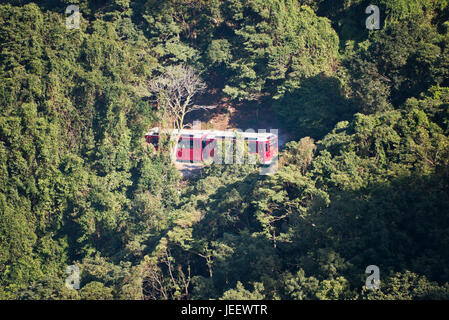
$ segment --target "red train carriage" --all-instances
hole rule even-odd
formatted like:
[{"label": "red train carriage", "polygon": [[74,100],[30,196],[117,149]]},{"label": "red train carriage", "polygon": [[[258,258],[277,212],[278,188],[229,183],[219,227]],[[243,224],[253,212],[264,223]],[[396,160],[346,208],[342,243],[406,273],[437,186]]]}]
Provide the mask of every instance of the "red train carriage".
[{"label": "red train carriage", "polygon": [[[269,164],[278,153],[278,139],[277,135],[270,133],[240,132],[238,133],[231,131],[201,130],[192,130],[184,129],[178,142],[176,155],[177,154],[177,161],[202,162],[215,157],[214,161],[217,161],[217,156],[219,159],[218,163],[228,163],[226,159],[220,155],[216,154],[218,143],[229,143],[234,148],[239,139],[245,141],[249,155],[259,155],[259,161],[263,164]],[[159,146],[159,128],[152,128],[145,136],[147,142],[153,144],[157,150]],[[173,134],[178,134],[176,129]]]}]

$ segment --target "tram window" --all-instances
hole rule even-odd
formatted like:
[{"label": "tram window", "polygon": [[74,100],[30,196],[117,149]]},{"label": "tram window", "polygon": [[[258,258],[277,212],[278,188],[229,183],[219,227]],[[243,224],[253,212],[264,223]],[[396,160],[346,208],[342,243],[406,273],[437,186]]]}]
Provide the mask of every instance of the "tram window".
[{"label": "tram window", "polygon": [[181,137],[178,141],[177,149],[178,148],[183,148],[181,149],[185,148],[186,141],[185,139]]},{"label": "tram window", "polygon": [[202,149],[205,150],[207,149],[205,148],[211,148],[213,147],[213,143],[216,141],[212,141],[202,140]]},{"label": "tram window", "polygon": [[178,142],[178,148],[187,149],[192,149],[193,147],[193,140],[189,137],[181,137]]},{"label": "tram window", "polygon": [[257,145],[256,141],[248,140],[248,152],[251,153],[257,153]]},{"label": "tram window", "polygon": [[158,137],[150,136],[149,135],[146,139],[146,141],[154,146],[154,147],[158,147]]}]

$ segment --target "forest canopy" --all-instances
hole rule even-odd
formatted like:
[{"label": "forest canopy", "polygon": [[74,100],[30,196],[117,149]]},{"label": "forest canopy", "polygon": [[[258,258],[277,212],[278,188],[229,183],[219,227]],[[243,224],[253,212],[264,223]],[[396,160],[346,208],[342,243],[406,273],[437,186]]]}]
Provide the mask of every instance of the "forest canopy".
[{"label": "forest canopy", "polygon": [[[449,299],[449,27],[449,4],[447,0],[222,0],[110,1],[70,0],[14,1],[0,3],[0,299]],[[280,154],[279,169],[273,176],[259,175],[257,165],[210,165],[186,183],[165,152],[152,152],[143,139],[147,130],[165,120],[147,84],[171,70],[187,66],[202,78],[211,92],[235,104],[270,109],[291,137]],[[375,264],[381,271],[381,289],[367,290],[365,268]],[[367,30],[365,8],[372,3],[380,8],[380,30]],[[66,288],[66,267],[75,264],[80,270],[80,290]],[[72,4],[78,5],[81,15],[79,28],[67,29],[65,9]]]}]

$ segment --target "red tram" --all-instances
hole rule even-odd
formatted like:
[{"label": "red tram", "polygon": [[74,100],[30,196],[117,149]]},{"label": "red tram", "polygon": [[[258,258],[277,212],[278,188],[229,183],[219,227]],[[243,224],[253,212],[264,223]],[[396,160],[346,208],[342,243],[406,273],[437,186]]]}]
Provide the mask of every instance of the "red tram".
[{"label": "red tram", "polygon": [[[229,131],[205,130],[195,130],[183,129],[177,147],[177,161],[200,162],[206,161],[209,159],[216,159],[218,149],[216,144],[229,142],[234,149],[238,139],[242,139],[247,146],[248,156],[253,155],[259,155],[259,161],[263,164],[270,164],[278,153],[278,138],[276,134],[270,133],[241,132]],[[157,127],[151,129],[145,136],[147,142],[153,145],[157,151],[159,144],[159,130]],[[178,130],[174,130],[173,134],[177,136]],[[222,164],[221,159],[218,162]]]}]

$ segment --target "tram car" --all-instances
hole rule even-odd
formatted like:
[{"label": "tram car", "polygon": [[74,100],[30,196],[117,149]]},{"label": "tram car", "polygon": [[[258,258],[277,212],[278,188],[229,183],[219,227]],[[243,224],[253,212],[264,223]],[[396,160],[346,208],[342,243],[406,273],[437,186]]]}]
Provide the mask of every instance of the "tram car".
[{"label": "tram car", "polygon": [[[176,156],[176,161],[187,162],[205,162],[210,159],[216,160],[217,152],[217,145],[225,141],[234,148],[238,139],[242,139],[247,147],[248,156],[253,155],[259,155],[258,161],[262,164],[269,165],[278,153],[278,139],[277,135],[270,133],[242,132],[231,131],[183,129],[177,145]],[[159,147],[159,143],[160,133],[158,127],[149,130],[145,136],[146,141],[154,146],[157,151]],[[179,131],[175,129],[172,134],[176,136]],[[218,163],[227,163],[224,159]]]}]

